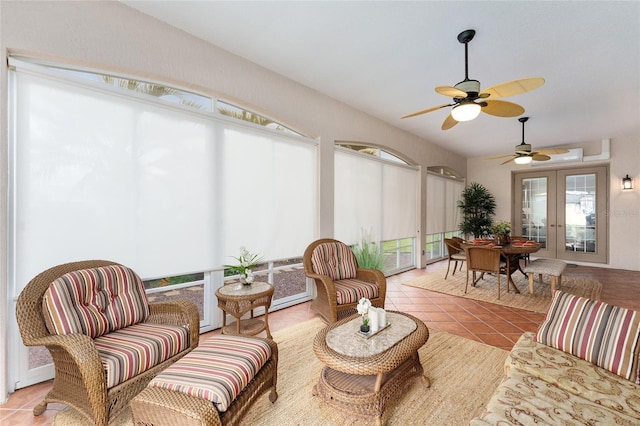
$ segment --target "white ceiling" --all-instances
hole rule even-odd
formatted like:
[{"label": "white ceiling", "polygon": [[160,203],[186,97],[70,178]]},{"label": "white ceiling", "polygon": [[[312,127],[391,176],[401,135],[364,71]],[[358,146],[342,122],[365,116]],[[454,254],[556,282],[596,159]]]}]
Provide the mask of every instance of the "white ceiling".
[{"label": "white ceiling", "polygon": [[544,77],[547,83],[536,90],[504,99],[522,105],[530,119],[526,125],[525,138],[535,149],[640,134],[640,2],[578,1],[452,1],[286,2],[264,1],[122,1],[124,3],[227,50],[434,143],[469,157],[510,153],[521,140],[521,125],[516,118],[503,118],[482,114],[474,121],[460,123],[451,130],[442,131],[440,127],[450,108],[403,120],[400,116],[430,107],[447,103],[449,99],[434,92],[434,86],[453,85],[464,79],[464,45],[457,41],[457,34],[466,29],[476,29],[476,36],[469,44],[469,78],[479,80],[484,88],[524,77]]}]

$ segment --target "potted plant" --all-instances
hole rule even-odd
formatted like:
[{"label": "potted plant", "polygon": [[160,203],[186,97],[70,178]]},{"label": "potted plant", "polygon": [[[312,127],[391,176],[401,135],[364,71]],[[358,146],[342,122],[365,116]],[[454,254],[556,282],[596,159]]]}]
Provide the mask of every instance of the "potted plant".
[{"label": "potted plant", "polygon": [[459,226],[459,230],[465,235],[473,235],[475,239],[492,234],[491,227],[493,222],[492,218],[495,213],[496,203],[494,196],[483,186],[477,182],[473,182],[464,189],[461,195],[462,199],[458,201],[457,205],[460,209],[462,214],[462,221]]},{"label": "potted plant", "polygon": [[509,240],[509,236],[511,231],[511,226],[510,222],[501,220],[493,223],[491,227],[491,230],[494,236],[496,244],[500,245],[504,245],[508,244]]}]

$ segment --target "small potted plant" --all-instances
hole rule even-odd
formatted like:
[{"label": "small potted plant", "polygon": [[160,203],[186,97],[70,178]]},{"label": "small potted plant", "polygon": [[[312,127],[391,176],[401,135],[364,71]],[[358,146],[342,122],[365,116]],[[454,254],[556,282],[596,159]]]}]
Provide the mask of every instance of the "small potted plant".
[{"label": "small potted plant", "polygon": [[510,222],[501,220],[493,223],[491,227],[491,231],[494,236],[496,245],[505,245],[509,243],[509,237],[511,230],[511,226]]},{"label": "small potted plant", "polygon": [[368,312],[371,307],[371,303],[369,299],[365,298],[361,298],[357,306],[357,311],[362,317],[363,322],[359,329],[363,333],[368,333],[370,330]]},{"label": "small potted plant", "polygon": [[233,257],[238,261],[239,265],[224,265],[227,270],[234,275],[239,275],[242,283],[246,285],[252,284],[254,280],[254,275],[252,271],[253,268],[258,265],[262,258],[257,254],[250,253],[245,247],[241,247],[239,257]]}]

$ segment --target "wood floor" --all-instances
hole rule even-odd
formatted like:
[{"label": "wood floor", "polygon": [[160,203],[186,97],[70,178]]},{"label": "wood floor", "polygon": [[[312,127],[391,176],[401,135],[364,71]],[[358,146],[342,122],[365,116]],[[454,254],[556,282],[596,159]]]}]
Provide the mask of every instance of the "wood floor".
[{"label": "wood floor", "polygon": [[[387,278],[388,288],[385,308],[407,312],[423,320],[429,328],[447,332],[509,350],[524,331],[535,331],[544,317],[543,314],[471,300],[401,285],[405,281],[426,274],[444,274],[447,262],[439,262],[424,269],[413,270]],[[640,311],[640,271],[632,271],[580,266],[566,268],[563,276],[593,277],[603,284],[601,301]],[[10,395],[8,403],[0,406],[0,422],[3,426],[42,425],[51,425],[54,415],[66,406],[59,404],[50,404],[44,415],[33,417],[32,408],[39,403],[50,388],[52,382],[46,382],[18,390]],[[268,314],[271,332],[276,331],[304,320],[317,317],[309,302]],[[207,335],[218,333],[215,331],[202,336],[205,339]]]}]

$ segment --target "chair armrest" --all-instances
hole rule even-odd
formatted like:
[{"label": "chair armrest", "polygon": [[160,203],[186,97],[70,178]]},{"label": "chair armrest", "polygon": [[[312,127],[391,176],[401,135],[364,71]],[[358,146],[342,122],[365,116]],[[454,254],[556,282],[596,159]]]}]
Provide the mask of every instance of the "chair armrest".
[{"label": "chair armrest", "polygon": [[322,275],[314,273],[307,272],[306,276],[315,280],[317,284],[321,284],[324,288],[327,294],[328,301],[335,305],[337,302],[336,290],[334,282],[332,278],[326,275]]},{"label": "chair armrest", "polygon": [[96,347],[92,338],[83,334],[70,334],[66,335],[51,335],[34,339],[29,344],[25,343],[28,346],[45,346],[50,352],[57,369],[61,364],[68,370],[73,368],[77,369],[80,377],[80,383],[90,383],[104,386],[103,390],[106,394],[106,381],[104,377],[104,371],[101,360]]},{"label": "chair armrest", "polygon": [[149,323],[175,325],[180,326],[188,326],[190,333],[190,346],[192,349],[198,346],[200,333],[199,324],[199,313],[197,307],[191,302],[185,299],[177,299],[169,302],[149,303],[150,315],[145,322]]}]

